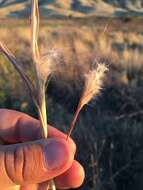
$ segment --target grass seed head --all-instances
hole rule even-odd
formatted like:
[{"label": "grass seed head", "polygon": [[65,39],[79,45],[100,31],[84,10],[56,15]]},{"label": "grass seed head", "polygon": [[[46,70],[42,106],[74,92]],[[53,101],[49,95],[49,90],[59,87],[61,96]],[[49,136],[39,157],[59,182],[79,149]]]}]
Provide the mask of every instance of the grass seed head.
[{"label": "grass seed head", "polygon": [[105,75],[105,73],[108,69],[106,65],[105,64],[97,63],[97,65],[95,69],[89,71],[85,76],[85,84],[81,98],[78,105],[77,109],[75,113],[72,121],[70,127],[67,137],[68,138],[71,134],[75,126],[75,124],[77,120],[79,114],[84,105],[88,104],[89,101],[93,98],[97,96],[102,88]]},{"label": "grass seed head", "polygon": [[81,95],[80,103],[79,103],[81,108],[86,104],[93,98],[97,96],[100,92],[100,91],[102,88],[103,83],[105,75],[105,73],[108,69],[106,65],[105,64],[97,63],[97,64],[96,68],[88,72],[85,76],[85,84],[82,96]]},{"label": "grass seed head", "polygon": [[53,49],[49,51],[41,56],[39,67],[39,70],[40,76],[44,83],[46,83],[47,80],[49,75],[53,74],[56,70],[57,71],[58,68],[60,64],[61,59],[61,55],[59,51],[55,49]]}]

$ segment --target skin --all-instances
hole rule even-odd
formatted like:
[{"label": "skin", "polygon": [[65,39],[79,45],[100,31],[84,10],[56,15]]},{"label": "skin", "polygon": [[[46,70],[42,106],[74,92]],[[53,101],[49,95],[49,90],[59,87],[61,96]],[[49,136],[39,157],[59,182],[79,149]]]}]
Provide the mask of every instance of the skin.
[{"label": "skin", "polygon": [[0,109],[0,164],[0,184],[1,190],[41,190],[45,190],[47,186],[50,179],[54,179],[57,188],[62,189],[77,188],[83,183],[84,179],[84,170],[82,166],[74,159],[76,148],[75,144],[71,138],[66,142],[66,135],[53,127],[48,125],[49,135],[48,139],[41,139],[41,130],[39,122],[35,119],[23,113],[11,110],[4,109]]}]

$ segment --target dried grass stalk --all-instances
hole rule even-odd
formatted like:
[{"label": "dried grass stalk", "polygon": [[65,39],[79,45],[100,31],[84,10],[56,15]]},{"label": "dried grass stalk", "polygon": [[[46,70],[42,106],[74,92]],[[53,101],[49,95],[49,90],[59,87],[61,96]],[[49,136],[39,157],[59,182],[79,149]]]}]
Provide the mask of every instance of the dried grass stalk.
[{"label": "dried grass stalk", "polygon": [[32,84],[30,79],[29,78],[18,63],[17,62],[16,58],[15,57],[12,53],[6,46],[6,45],[1,42],[0,43],[0,50],[7,58],[12,64],[15,68],[19,74],[22,79],[24,80],[27,85],[27,88],[28,86],[30,92],[32,93],[30,94],[33,94],[34,88]]},{"label": "dried grass stalk", "polygon": [[72,132],[75,126],[76,121],[81,110],[84,106],[84,105],[88,104],[88,103],[92,98],[97,96],[99,94],[103,84],[105,73],[108,69],[105,64],[102,64],[98,63],[96,69],[89,71],[89,73],[85,75],[85,84],[82,95],[80,99],[79,103],[73,118],[71,125],[70,124],[70,129],[68,133],[67,138],[68,139]]},{"label": "dried grass stalk", "polygon": [[45,91],[45,81],[42,75],[41,74],[40,59],[40,55],[38,45],[38,41],[39,23],[39,14],[38,1],[36,0],[32,0],[32,5],[31,22],[31,39],[32,55],[34,64],[36,79],[36,85],[37,93],[38,103],[39,107],[38,108],[39,118],[41,122],[41,125],[43,129],[43,135],[41,135],[45,138],[47,138],[48,134],[47,123],[46,104]]},{"label": "dried grass stalk", "polygon": [[[44,64],[40,55],[38,45],[38,41],[39,23],[39,13],[38,0],[32,0],[32,7],[31,22],[31,26],[32,42],[31,40],[32,52],[33,60],[35,68],[36,80],[36,86],[38,94],[38,103],[39,107],[38,110],[39,114],[39,118],[41,122],[41,125],[43,129],[43,137],[46,138],[48,137],[47,118],[46,106],[45,87],[46,82],[48,77],[51,72],[50,67],[51,62],[46,62],[46,64]],[[55,190],[56,190],[56,186],[55,185],[54,180],[51,180],[50,185],[50,189]],[[49,185],[44,189],[49,189]]]},{"label": "dried grass stalk", "polygon": [[22,68],[18,63],[15,56],[12,53],[7,47],[5,44],[0,41],[0,52],[2,52],[14,67],[19,74],[22,79],[25,83],[28,88],[29,91],[36,106],[38,107],[37,98],[35,88],[31,80],[28,76],[23,70]]},{"label": "dried grass stalk", "polygon": [[39,56],[38,40],[39,24],[39,14],[38,1],[36,0],[32,0],[32,7],[31,22],[31,36],[32,42],[31,47],[32,45],[32,51],[33,59],[35,62],[36,64],[36,62],[39,63],[40,55]]}]

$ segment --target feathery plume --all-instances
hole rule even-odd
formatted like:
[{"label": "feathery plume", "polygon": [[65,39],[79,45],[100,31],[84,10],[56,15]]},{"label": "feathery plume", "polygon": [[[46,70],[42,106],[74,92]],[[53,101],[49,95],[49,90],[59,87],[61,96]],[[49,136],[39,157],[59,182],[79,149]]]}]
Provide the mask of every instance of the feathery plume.
[{"label": "feathery plume", "polygon": [[101,89],[102,89],[103,81],[104,81],[105,73],[108,69],[105,64],[103,64],[97,63],[97,67],[93,70],[89,71],[89,73],[85,75],[85,84],[82,95],[79,102],[77,109],[75,113],[71,124],[70,129],[68,133],[67,138],[68,139],[72,132],[74,128],[76,121],[81,110],[84,106],[84,105],[88,104],[88,103],[91,99],[95,97],[99,94]]},{"label": "feathery plume", "polygon": [[80,100],[80,106],[81,108],[90,101],[93,97],[98,95],[99,94],[103,84],[103,80],[105,76],[105,72],[108,70],[106,66],[104,65],[106,64],[99,64],[98,62],[97,67],[95,70],[88,71],[90,72],[87,74],[86,73],[85,85],[84,90],[82,96]]},{"label": "feathery plume", "polygon": [[50,50],[42,55],[40,59],[40,74],[42,79],[45,84],[47,80],[47,79],[50,74],[55,72],[57,69],[61,60],[61,54],[58,50],[54,49]]}]

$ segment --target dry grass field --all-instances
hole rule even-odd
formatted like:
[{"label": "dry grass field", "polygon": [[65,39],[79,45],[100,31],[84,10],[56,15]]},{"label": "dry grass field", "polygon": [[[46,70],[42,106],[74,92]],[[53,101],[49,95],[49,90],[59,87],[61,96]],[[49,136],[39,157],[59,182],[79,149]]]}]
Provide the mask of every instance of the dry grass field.
[{"label": "dry grass field", "polygon": [[[57,64],[58,69],[54,76],[52,76],[47,90],[48,118],[49,123],[57,127],[66,132],[68,128],[81,93],[83,86],[83,77],[86,72],[94,66],[95,62],[104,62],[109,65],[109,70],[102,93],[96,100],[92,100],[83,110],[78,120],[73,136],[78,145],[77,157],[85,167],[86,173],[86,179],[84,185],[79,189],[86,190],[111,190],[143,190],[143,141],[142,139],[143,133],[143,44],[142,19],[126,19],[122,20],[110,19],[92,19],[64,20],[43,20],[41,24],[39,40],[41,52],[44,54],[49,52],[52,49],[58,51]],[[0,107],[10,108],[23,111],[36,117],[36,112],[32,102],[21,80],[7,60],[0,54]],[[19,62],[31,77],[33,77],[33,72],[30,65],[31,59],[29,22],[17,20],[0,20],[0,40],[6,43],[11,50],[17,57]]]}]

